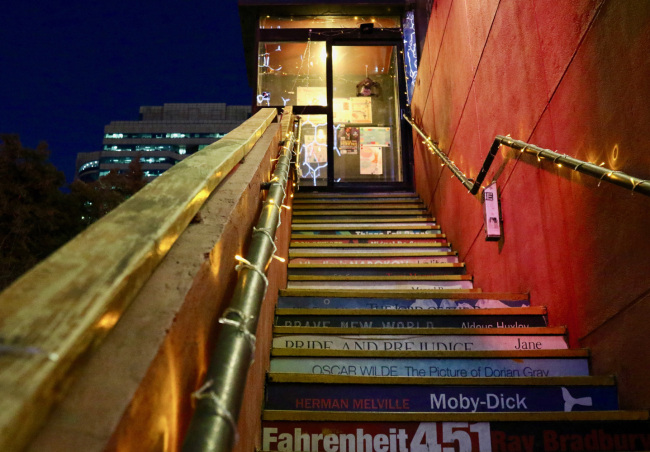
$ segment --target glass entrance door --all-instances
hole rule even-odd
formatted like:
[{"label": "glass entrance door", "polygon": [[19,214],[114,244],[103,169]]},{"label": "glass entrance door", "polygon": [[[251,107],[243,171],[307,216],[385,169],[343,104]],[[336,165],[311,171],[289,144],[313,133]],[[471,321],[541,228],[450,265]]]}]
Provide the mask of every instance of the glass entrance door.
[{"label": "glass entrance door", "polygon": [[404,181],[400,123],[400,104],[398,50],[396,45],[358,45],[333,45],[331,54],[332,74],[331,90],[332,118],[332,152],[330,152],[333,175],[332,185],[350,183],[395,183]]}]

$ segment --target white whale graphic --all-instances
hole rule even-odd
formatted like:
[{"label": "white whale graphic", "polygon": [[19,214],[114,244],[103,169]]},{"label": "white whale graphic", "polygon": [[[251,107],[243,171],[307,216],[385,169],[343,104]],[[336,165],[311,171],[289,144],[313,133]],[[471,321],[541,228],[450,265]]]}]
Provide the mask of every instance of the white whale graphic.
[{"label": "white whale graphic", "polygon": [[573,407],[576,405],[591,407],[593,404],[592,397],[574,398],[565,387],[561,387],[564,401],[564,411],[568,412],[572,411]]}]

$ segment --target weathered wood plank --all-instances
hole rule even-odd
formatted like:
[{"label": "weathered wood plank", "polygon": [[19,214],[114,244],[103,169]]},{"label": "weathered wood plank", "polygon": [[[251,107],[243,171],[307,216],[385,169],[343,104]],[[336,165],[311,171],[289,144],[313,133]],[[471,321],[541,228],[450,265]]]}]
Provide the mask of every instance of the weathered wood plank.
[{"label": "weathered wood plank", "polygon": [[264,109],[225,137],[167,171],[114,211],[79,235],[0,294],[0,338],[4,344],[0,358],[0,451],[20,450],[70,383],[75,364],[84,358],[115,324],[126,307],[214,189],[250,150],[276,116],[276,109]]}]

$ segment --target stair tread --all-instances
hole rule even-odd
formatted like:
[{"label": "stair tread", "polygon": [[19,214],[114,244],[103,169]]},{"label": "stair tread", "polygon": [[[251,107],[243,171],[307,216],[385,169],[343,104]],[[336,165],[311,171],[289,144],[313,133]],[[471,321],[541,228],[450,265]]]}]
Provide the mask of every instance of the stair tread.
[{"label": "stair tread", "polygon": [[[460,290],[420,290],[416,291],[412,290],[391,290],[387,289],[382,291],[364,290],[356,291],[354,297],[379,298],[395,298],[414,299],[429,298],[433,299],[437,298],[446,299],[483,299],[506,300],[529,300],[528,294],[508,292],[481,292],[480,289]],[[350,290],[328,289],[321,289],[317,290],[305,289],[280,289],[280,295],[287,297],[341,297],[348,298]]]},{"label": "stair tread", "polygon": [[351,201],[352,202],[338,203],[320,203],[310,204],[294,203],[292,207],[294,212],[298,212],[316,210],[321,210],[325,204],[329,208],[334,208],[339,207],[348,208],[353,207],[357,210],[384,209],[415,209],[426,210],[426,207],[420,202],[407,203],[391,202],[360,203]]},{"label": "stair tread", "polygon": [[407,197],[403,196],[397,197],[385,197],[359,198],[355,198],[353,196],[337,198],[317,199],[313,199],[298,197],[294,197],[294,202],[302,204],[312,204],[325,203],[329,204],[348,203],[376,203],[384,199],[388,200],[387,202],[393,203],[397,202],[410,203],[422,203],[423,201],[417,197]]},{"label": "stair tread", "polygon": [[426,280],[441,281],[472,281],[473,275],[339,275],[288,275],[288,281],[404,281],[413,280],[422,281]]},{"label": "stair tread", "polygon": [[288,268],[300,268],[304,269],[315,268],[390,268],[464,268],[466,264],[462,263],[384,263],[371,263],[367,264],[349,263],[332,264],[322,263],[295,263],[289,262]]},{"label": "stair tread", "polygon": [[396,224],[389,226],[388,225],[374,224],[367,225],[359,224],[300,224],[292,225],[292,230],[301,231],[309,231],[322,229],[325,230],[377,230],[388,229],[397,230],[408,229],[431,230],[440,229],[440,226],[434,223],[432,224],[419,224]]},{"label": "stair tread", "polygon": [[538,306],[530,307],[493,308],[481,309],[373,309],[331,309],[309,308],[276,308],[276,315],[291,315],[314,316],[327,315],[364,316],[368,315],[377,316],[411,316],[415,317],[422,316],[479,316],[483,315],[487,316],[494,315],[546,315],[547,311],[546,307]]},{"label": "stair tread", "polygon": [[323,198],[327,199],[336,198],[362,198],[385,197],[389,198],[396,197],[415,198],[419,199],[419,196],[413,192],[381,192],[355,193],[327,192],[299,192],[294,195],[296,199],[304,199]]},{"label": "stair tread", "polygon": [[278,335],[291,334],[298,334],[343,335],[347,336],[358,335],[397,335],[402,336],[406,335],[411,336],[464,335],[495,335],[499,336],[512,335],[530,336],[533,335],[565,335],[567,331],[565,326],[553,327],[490,328],[455,328],[451,327],[429,328],[416,328],[405,331],[405,328],[359,328],[296,326],[273,326],[273,333]]},{"label": "stair tread", "polygon": [[305,383],[328,384],[364,384],[373,385],[378,384],[444,386],[448,385],[487,386],[493,385],[498,386],[502,385],[519,386],[552,386],[556,385],[575,386],[612,386],[617,384],[614,376],[577,376],[555,377],[483,377],[479,378],[473,377],[402,377],[380,376],[352,376],[269,372],[266,377],[269,382],[282,383]]},{"label": "stair tread", "polygon": [[650,419],[648,411],[640,410],[583,411],[562,412],[558,411],[540,412],[476,412],[472,413],[466,412],[372,412],[338,411],[277,410],[263,410],[262,420],[281,420],[326,421],[332,420],[341,421],[409,421],[431,422],[452,421],[468,421],[472,422],[487,421],[500,422],[518,421],[528,422],[551,421],[600,421],[617,420],[644,421]]},{"label": "stair tread", "polygon": [[446,238],[446,234],[440,233],[414,234],[402,233],[393,233],[387,234],[383,233],[363,234],[351,234],[347,235],[339,234],[313,234],[305,233],[303,234],[291,234],[291,239],[337,239],[360,238],[383,239],[423,239],[442,238]]},{"label": "stair tread", "polygon": [[282,348],[272,348],[271,357],[324,357],[347,358],[357,357],[372,358],[440,358],[451,359],[502,358],[506,359],[529,358],[589,358],[589,349],[562,349],[540,350],[490,350],[468,351],[417,351],[413,350],[407,351],[402,350],[394,351],[337,350]]},{"label": "stair tread", "polygon": [[290,252],[296,248],[324,248],[335,249],[340,248],[344,250],[346,249],[365,248],[369,249],[374,248],[447,248],[452,247],[450,243],[442,241],[435,242],[405,243],[392,243],[388,242],[372,243],[343,243],[330,241],[321,242],[315,241],[307,242],[303,242],[292,240],[290,244]]},{"label": "stair tread", "polygon": [[[346,218],[344,222],[347,223],[395,223],[396,221],[403,222],[411,222],[416,223],[421,221],[425,221],[429,222],[436,221],[435,217],[421,215],[416,217],[401,217],[397,216],[393,218]],[[334,218],[330,220],[321,218],[294,218],[290,221],[294,223],[303,224],[318,223],[323,224],[336,224],[342,221],[340,218]]]},{"label": "stair tread", "polygon": [[297,250],[289,250],[289,257],[291,258],[314,257],[326,259],[347,258],[353,258],[358,257],[370,259],[372,258],[389,257],[393,257],[397,258],[402,257],[433,257],[456,256],[458,255],[457,251],[406,251],[402,252],[382,251],[376,251],[371,253],[360,251],[349,251],[347,252],[341,251],[342,254],[337,255],[332,253],[325,254],[317,252]]},{"label": "stair tread", "polygon": [[333,216],[343,216],[347,215],[354,216],[403,215],[428,215],[428,209],[422,209],[413,208],[409,209],[395,209],[388,208],[384,209],[378,209],[360,212],[358,209],[350,210],[321,210],[317,211],[305,210],[293,210],[293,216],[316,216],[320,215]]}]

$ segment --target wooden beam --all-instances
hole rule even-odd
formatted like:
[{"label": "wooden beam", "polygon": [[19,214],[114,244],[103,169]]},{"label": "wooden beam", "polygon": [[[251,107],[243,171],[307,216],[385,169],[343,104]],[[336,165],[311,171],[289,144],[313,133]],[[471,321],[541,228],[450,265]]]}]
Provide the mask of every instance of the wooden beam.
[{"label": "wooden beam", "polygon": [[224,137],[170,169],[101,220],[91,226],[29,272],[0,294],[0,338],[3,352],[0,356],[0,451],[20,451],[70,384],[75,367],[114,326],[127,306],[215,188],[252,148],[276,116],[276,109],[264,109]]}]

